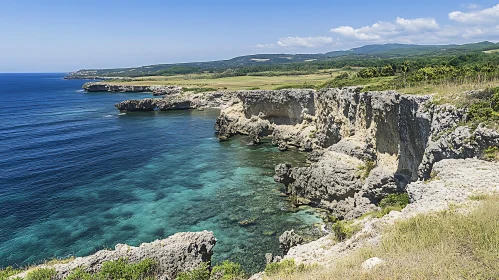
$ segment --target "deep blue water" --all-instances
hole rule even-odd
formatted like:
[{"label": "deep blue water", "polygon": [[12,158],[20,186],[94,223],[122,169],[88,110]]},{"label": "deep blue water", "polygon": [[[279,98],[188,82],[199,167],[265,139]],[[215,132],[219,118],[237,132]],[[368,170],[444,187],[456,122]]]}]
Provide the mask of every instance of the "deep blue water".
[{"label": "deep blue water", "polygon": [[[11,265],[23,266],[55,257],[78,256],[90,254],[105,247],[112,248],[118,243],[136,245],[183,231],[212,230],[219,241],[215,248],[214,262],[229,259],[242,263],[249,270],[261,269],[265,252],[279,253],[277,237],[283,231],[292,228],[305,231],[320,220],[308,209],[294,211],[286,198],[280,192],[281,186],[272,181],[274,163],[285,162],[303,162],[305,155],[293,151],[282,153],[270,145],[248,146],[244,137],[237,137],[227,142],[218,142],[213,127],[218,110],[134,113],[120,114],[112,105],[125,99],[150,97],[150,94],[126,93],[85,93],[80,90],[84,81],[62,79],[63,74],[0,74],[0,267]],[[255,225],[241,227],[238,222],[255,218]]]}]

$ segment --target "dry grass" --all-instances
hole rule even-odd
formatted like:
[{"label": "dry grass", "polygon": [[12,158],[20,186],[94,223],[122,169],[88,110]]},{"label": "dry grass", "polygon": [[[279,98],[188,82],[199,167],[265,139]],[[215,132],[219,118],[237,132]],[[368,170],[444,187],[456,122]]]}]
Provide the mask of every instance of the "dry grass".
[{"label": "dry grass", "polygon": [[[462,211],[450,210],[438,213],[417,216],[408,220],[399,222],[385,230],[381,245],[374,247],[364,248],[354,252],[331,267],[320,268],[304,273],[295,273],[291,275],[281,275],[270,279],[411,279],[499,279],[499,210],[498,195],[481,197],[482,201],[480,205],[467,214]],[[362,270],[361,265],[365,260],[375,256],[385,260],[385,264],[369,271]]]},{"label": "dry grass", "polygon": [[410,86],[396,90],[402,93],[413,94],[433,94],[435,103],[439,104],[448,103],[459,105],[467,102],[466,91],[484,89],[491,88],[499,86],[499,79],[495,79],[490,81],[477,81],[473,82],[457,83],[447,82],[439,84],[422,84],[415,86]]},{"label": "dry grass", "polygon": [[499,49],[496,49],[492,50],[482,51],[485,53],[490,53],[488,54],[493,53],[498,53],[499,51]]},{"label": "dry grass", "polygon": [[110,84],[129,85],[175,85],[190,88],[213,88],[221,90],[244,90],[257,88],[260,89],[273,89],[280,86],[293,85],[302,85],[307,84],[312,88],[325,82],[336,76],[339,72],[336,70],[331,69],[327,71],[318,72],[314,74],[302,75],[265,76],[245,76],[218,78],[211,78],[210,74],[194,74],[186,75],[164,76],[158,76],[135,78],[131,80],[121,81],[111,81]]}]

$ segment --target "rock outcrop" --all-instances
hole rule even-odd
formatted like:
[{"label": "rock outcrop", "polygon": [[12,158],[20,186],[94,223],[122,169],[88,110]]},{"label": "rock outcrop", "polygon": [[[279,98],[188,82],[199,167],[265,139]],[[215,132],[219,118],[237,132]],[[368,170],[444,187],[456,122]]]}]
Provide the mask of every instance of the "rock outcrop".
[{"label": "rock outcrop", "polygon": [[[130,246],[123,244],[116,245],[115,250],[102,250],[90,256],[84,257],[79,257],[67,263],[57,264],[49,266],[42,266],[38,267],[50,267],[55,269],[57,273],[55,279],[65,279],[75,268],[82,268],[88,272],[93,273],[98,272],[104,262],[125,259],[131,263],[136,263],[146,259],[151,259],[157,262],[156,275],[156,279],[175,279],[179,272],[189,271],[197,267],[204,262],[210,262],[216,240],[212,232],[204,231],[200,232],[190,232],[178,233],[167,238],[149,243],[144,243],[137,247]],[[12,278],[19,277],[24,278],[29,271],[13,276]]]},{"label": "rock outcrop", "polygon": [[282,234],[280,235],[279,239],[280,247],[282,250],[284,255],[293,247],[303,243],[304,241],[302,237],[294,232],[294,230],[289,230],[291,231],[286,231]]},{"label": "rock outcrop", "polygon": [[159,110],[163,111],[172,110],[195,109],[206,108],[224,108],[233,104],[236,93],[227,91],[225,92],[188,93],[164,95],[162,98],[151,98],[132,100],[126,100],[115,104],[115,107],[121,111],[126,111],[130,112],[139,111],[148,111]]},{"label": "rock outcrop", "polygon": [[177,94],[182,93],[182,88],[175,86],[164,86],[154,85],[150,86],[138,85],[118,85],[110,83],[94,82],[87,82],[82,87],[85,91],[90,92],[151,92],[155,95],[166,95]]}]

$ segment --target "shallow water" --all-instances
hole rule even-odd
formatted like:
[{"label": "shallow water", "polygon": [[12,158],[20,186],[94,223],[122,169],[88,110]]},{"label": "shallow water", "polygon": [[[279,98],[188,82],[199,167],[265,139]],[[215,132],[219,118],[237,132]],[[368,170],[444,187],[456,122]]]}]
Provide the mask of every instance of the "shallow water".
[{"label": "shallow water", "polygon": [[[266,252],[279,253],[277,236],[286,229],[306,230],[321,221],[310,208],[295,212],[272,178],[274,165],[281,162],[303,163],[306,155],[295,151],[281,153],[270,145],[248,146],[244,136],[220,143],[217,139],[213,127],[217,110],[135,113],[121,114],[112,106],[123,99],[150,97],[148,93],[87,93],[79,91],[84,81],[62,80],[62,74],[0,74],[0,94],[2,102],[0,111],[0,266],[32,264],[48,258],[72,255],[87,255],[105,247],[113,247],[118,243],[136,245],[183,231],[212,230],[218,239],[215,249],[214,262],[230,259],[243,264],[250,271],[261,270]],[[254,220],[254,224],[243,227],[238,223],[245,220]]]}]

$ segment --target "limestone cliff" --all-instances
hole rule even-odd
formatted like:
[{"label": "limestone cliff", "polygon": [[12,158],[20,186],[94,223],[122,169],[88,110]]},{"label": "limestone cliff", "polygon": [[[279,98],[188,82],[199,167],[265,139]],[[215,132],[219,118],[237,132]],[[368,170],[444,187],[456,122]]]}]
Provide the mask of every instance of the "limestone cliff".
[{"label": "limestone cliff", "polygon": [[235,103],[222,111],[214,126],[219,132],[219,139],[224,140],[235,134],[247,134],[254,143],[259,143],[262,137],[269,137],[282,151],[291,145],[308,151],[313,150],[309,157],[311,164],[307,167],[294,168],[285,164],[276,166],[275,181],[285,184],[287,193],[300,202],[327,209],[339,218],[352,219],[377,208],[376,204],[386,195],[405,190],[406,185],[419,179],[428,178],[434,163],[447,158],[464,158],[480,156],[485,148],[499,145],[499,133],[482,127],[474,129],[464,126],[458,127],[458,123],[465,121],[466,110],[453,107],[432,105],[429,96],[404,95],[393,91],[381,92],[361,92],[360,88],[352,87],[340,89],[263,91],[253,92],[239,92]]}]

